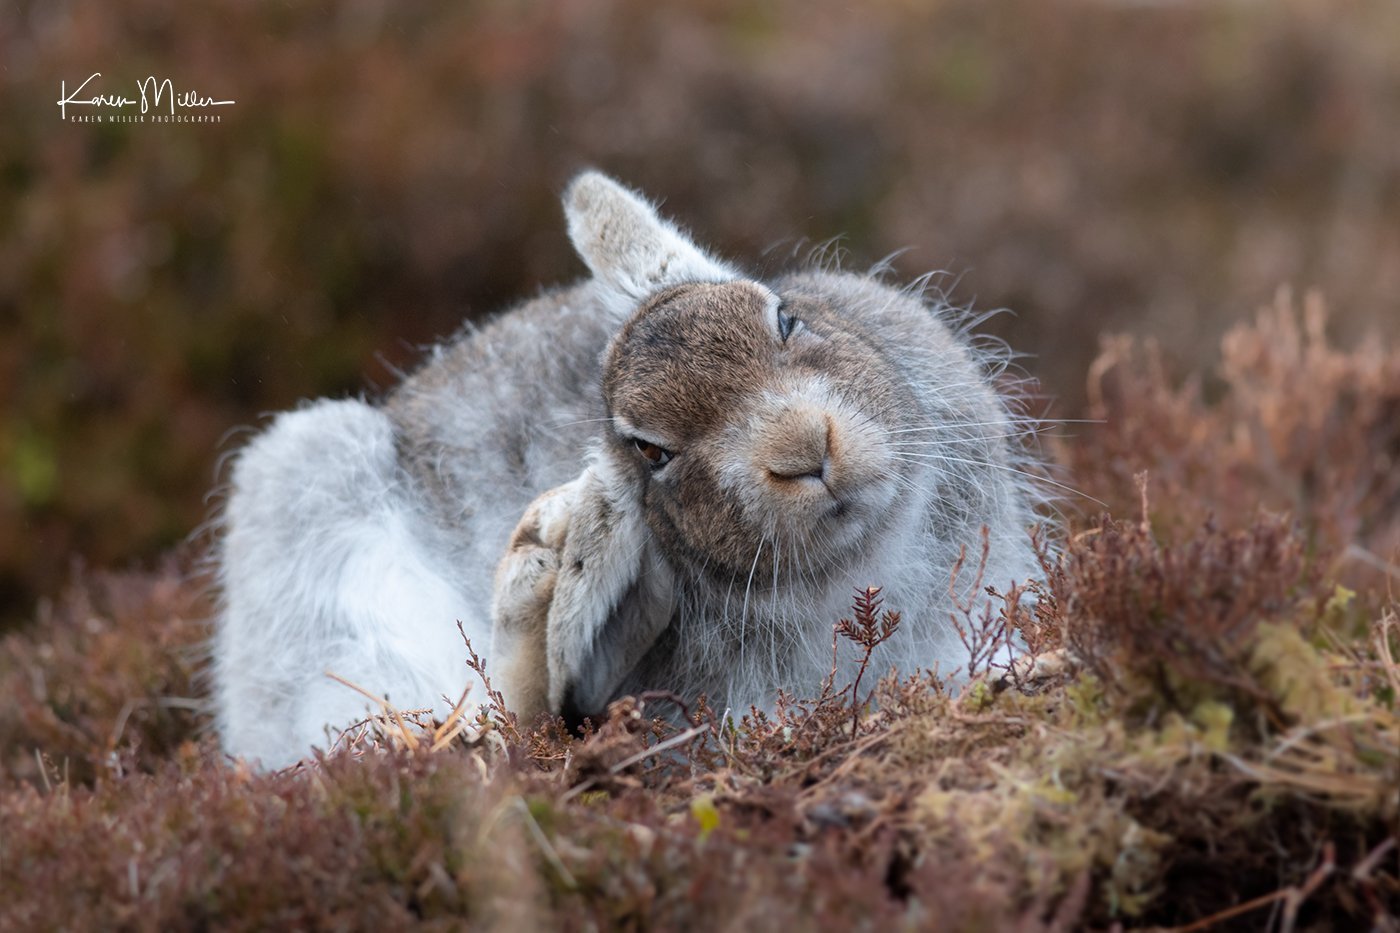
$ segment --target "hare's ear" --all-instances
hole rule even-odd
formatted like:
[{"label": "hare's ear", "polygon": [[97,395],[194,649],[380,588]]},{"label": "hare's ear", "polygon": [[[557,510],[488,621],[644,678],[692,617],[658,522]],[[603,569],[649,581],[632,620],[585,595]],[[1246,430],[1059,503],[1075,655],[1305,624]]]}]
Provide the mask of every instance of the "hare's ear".
[{"label": "hare's ear", "polygon": [[659,289],[688,282],[721,282],[738,278],[738,272],[704,253],[673,225],[660,217],[644,198],[597,171],[586,171],[573,179],[563,198],[569,236],[578,253],[598,280],[635,304]]}]

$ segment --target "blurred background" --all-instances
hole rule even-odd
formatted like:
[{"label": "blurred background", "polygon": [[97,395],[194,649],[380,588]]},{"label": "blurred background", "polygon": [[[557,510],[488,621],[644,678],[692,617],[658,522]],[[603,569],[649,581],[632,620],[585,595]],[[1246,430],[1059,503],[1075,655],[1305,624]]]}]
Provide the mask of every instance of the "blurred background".
[{"label": "blurred background", "polygon": [[[36,599],[55,590],[79,561],[116,567],[148,561],[185,539],[209,514],[218,461],[263,414],[313,395],[377,392],[417,358],[423,344],[540,288],[582,274],[564,235],[556,196],[573,171],[594,164],[657,197],[705,243],[762,273],[804,262],[812,246],[840,234],[851,266],[863,267],[896,250],[900,278],[937,270],[955,302],[1013,310],[986,325],[1024,353],[1060,417],[1075,417],[1101,332],[1152,334],[1180,373],[1209,372],[1220,334],[1288,285],[1325,294],[1342,344],[1400,326],[1400,5],[1392,0],[1208,0],[1152,3],[1117,0],[872,0],[858,4],[713,0],[668,6],[640,0],[440,3],[123,0],[117,3],[6,0],[0,20],[0,629],[32,615]],[[100,70],[105,91],[127,91],[147,75],[235,102],[215,125],[64,123],[58,93]]]}]

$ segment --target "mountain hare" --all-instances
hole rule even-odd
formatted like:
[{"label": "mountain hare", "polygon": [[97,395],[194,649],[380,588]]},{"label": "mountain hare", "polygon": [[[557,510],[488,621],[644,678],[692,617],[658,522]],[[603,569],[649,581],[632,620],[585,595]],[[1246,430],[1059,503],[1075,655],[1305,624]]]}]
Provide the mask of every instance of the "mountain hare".
[{"label": "mountain hare", "polygon": [[[881,670],[966,666],[967,652],[949,620],[955,600],[986,598],[973,589],[985,531],[990,548],[981,579],[1001,588],[1038,568],[1026,529],[1035,519],[1018,436],[1026,428],[991,387],[984,360],[920,296],[860,275],[804,270],[762,283],[700,250],[638,195],[590,171],[573,180],[564,197],[569,236],[593,278],[536,298],[434,350],[424,365],[379,403],[324,399],[279,416],[235,458],[219,556],[223,601],[213,649],[218,728],[227,751],[274,768],[294,761],[367,712],[366,698],[325,675],[328,670],[387,697],[398,709],[432,707],[442,716],[469,679],[459,621],[516,712],[597,713],[616,696],[656,687],[737,710],[771,705],[779,688],[810,695],[830,670],[832,629],[859,587],[882,585],[886,607],[903,611],[903,626],[875,655]],[[950,580],[963,548],[971,569]]]}]

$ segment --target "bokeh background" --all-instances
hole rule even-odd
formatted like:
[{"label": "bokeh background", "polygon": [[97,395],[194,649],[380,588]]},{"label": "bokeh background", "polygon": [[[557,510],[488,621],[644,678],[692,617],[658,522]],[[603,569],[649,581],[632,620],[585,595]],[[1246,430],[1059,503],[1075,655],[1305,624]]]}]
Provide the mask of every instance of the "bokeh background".
[{"label": "bokeh background", "polygon": [[[208,517],[218,460],[261,415],[311,395],[374,392],[415,360],[422,344],[538,289],[582,273],[563,234],[556,196],[574,170],[595,164],[648,191],[717,251],[760,270],[787,267],[836,234],[856,267],[904,248],[894,267],[906,279],[936,269],[955,302],[1013,310],[986,325],[1022,352],[1063,418],[1082,408],[1085,372],[1105,331],[1153,335],[1178,372],[1209,375],[1220,334],[1286,286],[1323,293],[1342,345],[1400,329],[1400,5],[1391,0],[1209,0],[1149,3],[1117,0],[873,0],[863,3],[715,0],[665,6],[640,0],[440,3],[123,0],[119,3],[5,0],[0,18],[0,628],[23,619],[81,562],[117,566],[148,561],[184,540]],[[127,90],[148,74],[236,102],[217,125],[67,124],[58,117],[58,89],[100,70],[104,89]]]}]

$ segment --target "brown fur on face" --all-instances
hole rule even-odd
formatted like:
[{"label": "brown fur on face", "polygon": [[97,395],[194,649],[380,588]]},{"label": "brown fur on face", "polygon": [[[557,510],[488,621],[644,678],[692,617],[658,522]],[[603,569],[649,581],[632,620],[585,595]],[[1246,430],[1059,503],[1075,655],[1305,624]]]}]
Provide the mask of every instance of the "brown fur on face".
[{"label": "brown fur on face", "polygon": [[[907,471],[887,453],[886,433],[919,418],[918,404],[896,360],[888,359],[857,317],[836,314],[833,303],[810,290],[774,291],[752,282],[685,285],[663,291],[635,312],[612,343],[604,370],[604,398],[619,430],[610,441],[609,455],[635,472],[643,482],[647,521],[666,551],[717,577],[772,572],[775,547],[790,546],[831,560],[848,548],[855,531],[877,525],[894,485]],[[672,452],[672,461],[657,470],[636,449],[633,436]],[[784,341],[777,328],[778,309],[801,322]]]}]

